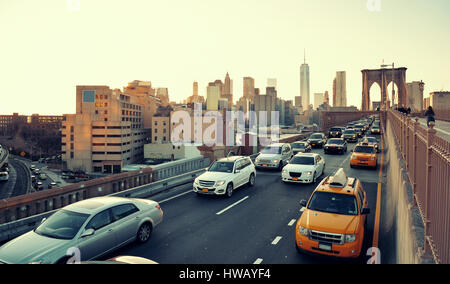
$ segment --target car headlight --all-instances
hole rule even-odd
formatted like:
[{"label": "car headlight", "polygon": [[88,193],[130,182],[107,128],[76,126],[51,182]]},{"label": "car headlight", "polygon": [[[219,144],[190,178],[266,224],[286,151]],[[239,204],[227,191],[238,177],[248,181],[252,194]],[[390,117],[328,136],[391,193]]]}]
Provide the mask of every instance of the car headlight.
[{"label": "car headlight", "polygon": [[198,184],[199,182],[199,178],[196,178],[194,181],[195,184]]},{"label": "car headlight", "polygon": [[352,155],[351,158],[352,160],[356,160],[356,156]]},{"label": "car headlight", "polygon": [[261,162],[260,161],[260,158],[256,158],[255,161],[257,163]]},{"label": "car headlight", "polygon": [[306,172],[307,175],[312,175],[312,171],[308,171],[310,172]]},{"label": "car headlight", "polygon": [[371,161],[374,161],[376,159],[373,157],[371,157]]},{"label": "car headlight", "polygon": [[308,236],[308,231],[310,231],[306,228],[301,226],[299,228],[299,234],[306,236]]},{"label": "car headlight", "polygon": [[354,234],[348,234],[350,235],[345,235],[345,242],[347,243],[351,243],[355,241],[356,239],[356,235]]},{"label": "car headlight", "polygon": [[282,172],[283,174],[287,174],[288,172],[288,171],[283,169]]},{"label": "car headlight", "polygon": [[217,181],[215,185],[218,186],[224,185],[226,182],[227,181]]},{"label": "car headlight", "polygon": [[279,160],[273,160],[273,164],[274,162],[275,164],[279,162]]}]

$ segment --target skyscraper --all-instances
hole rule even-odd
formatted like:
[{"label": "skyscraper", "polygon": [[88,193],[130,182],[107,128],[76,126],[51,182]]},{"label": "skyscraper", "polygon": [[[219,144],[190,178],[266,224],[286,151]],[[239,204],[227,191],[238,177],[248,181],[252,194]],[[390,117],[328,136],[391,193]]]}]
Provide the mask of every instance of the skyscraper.
[{"label": "skyscraper", "polygon": [[314,109],[320,108],[318,107],[324,103],[324,94],[322,93],[315,93],[314,96]]},{"label": "skyscraper", "polygon": [[250,101],[252,101],[255,95],[255,80],[251,77],[244,77],[243,80],[243,97]]},{"label": "skyscraper", "polygon": [[309,66],[306,62],[306,57],[304,57],[304,63],[301,65],[300,70],[300,95],[302,98],[302,103],[303,109],[308,109],[310,104],[310,75]]},{"label": "skyscraper", "polygon": [[267,87],[275,87],[273,88],[277,89],[277,79],[275,78],[268,78],[267,81]]},{"label": "skyscraper", "polygon": [[341,107],[345,107],[347,106],[347,102],[346,83],[346,72],[344,71],[338,71],[336,74],[336,105],[333,106]]},{"label": "skyscraper", "polygon": [[227,73],[224,82],[223,89],[221,94],[221,98],[224,99],[226,99],[228,102],[228,108],[230,111],[233,106],[233,80],[231,80],[228,71]]}]

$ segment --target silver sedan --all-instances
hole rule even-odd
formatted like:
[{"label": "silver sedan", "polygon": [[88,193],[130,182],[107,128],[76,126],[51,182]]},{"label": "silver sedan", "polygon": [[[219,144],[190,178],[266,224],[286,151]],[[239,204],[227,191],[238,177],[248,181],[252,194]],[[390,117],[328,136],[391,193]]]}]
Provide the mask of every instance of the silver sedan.
[{"label": "silver sedan", "polygon": [[7,243],[0,248],[0,262],[17,264],[30,263],[77,263],[98,258],[104,256],[129,243],[135,241],[143,243],[149,240],[152,230],[163,220],[163,213],[158,203],[154,201],[142,199],[131,199],[115,197],[99,197],[89,199],[72,204],[61,209],[45,220],[35,229]]}]

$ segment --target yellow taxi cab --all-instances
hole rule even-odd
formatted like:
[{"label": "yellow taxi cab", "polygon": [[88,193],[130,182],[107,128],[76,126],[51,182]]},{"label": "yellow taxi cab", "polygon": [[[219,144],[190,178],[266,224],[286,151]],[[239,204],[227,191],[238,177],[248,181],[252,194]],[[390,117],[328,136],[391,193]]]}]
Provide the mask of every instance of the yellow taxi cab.
[{"label": "yellow taxi cab", "polygon": [[308,202],[302,199],[301,203],[303,212],[296,225],[296,247],[299,252],[303,252],[331,256],[339,258],[359,258],[363,245],[367,216],[370,212],[368,205],[366,194],[360,181],[356,178],[349,178],[341,167],[334,176],[328,177],[320,183],[311,196]]},{"label": "yellow taxi cab", "polygon": [[350,165],[352,168],[356,166],[371,167],[375,169],[376,169],[378,165],[377,156],[377,150],[374,144],[370,143],[366,140],[363,141],[355,146],[354,150],[352,150],[353,153],[350,160]]}]

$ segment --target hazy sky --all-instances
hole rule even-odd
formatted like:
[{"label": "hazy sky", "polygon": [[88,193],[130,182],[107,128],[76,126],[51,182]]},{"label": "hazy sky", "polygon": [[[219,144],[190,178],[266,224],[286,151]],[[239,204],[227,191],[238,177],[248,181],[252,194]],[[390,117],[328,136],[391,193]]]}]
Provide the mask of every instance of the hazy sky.
[{"label": "hazy sky", "polygon": [[293,99],[300,91],[300,69],[305,48],[311,76],[311,103],[315,92],[332,91],[332,84],[336,71],[347,71],[348,104],[361,107],[362,69],[378,68],[383,61],[407,68],[407,81],[424,80],[426,93],[442,89],[450,90],[450,0],[371,0],[381,2],[381,11],[368,10],[367,0],[122,0],[0,0],[0,114],[22,113],[59,114],[75,112],[75,85],[108,85],[112,88],[122,88],[134,79],[151,81],[155,87],[168,87],[171,100],[181,101],[192,94],[192,82],[198,80],[200,95],[205,95],[207,82],[225,78],[226,71],[234,81],[234,100],[242,96],[242,77],[247,76],[255,77],[256,85],[264,94],[267,78],[278,78],[278,95],[285,99]]}]

